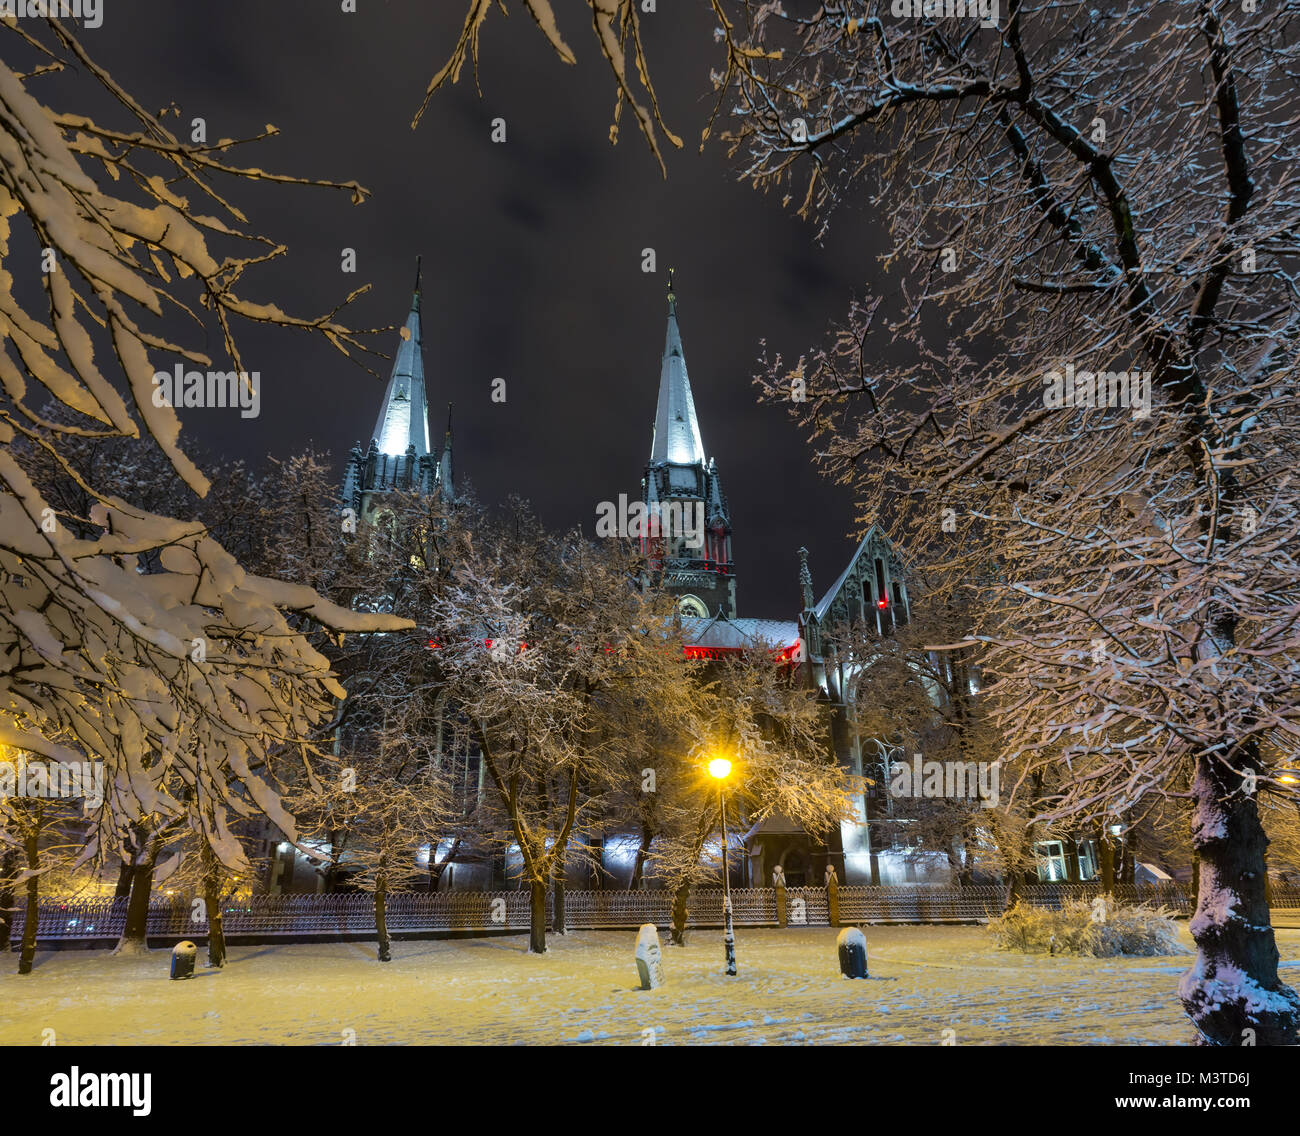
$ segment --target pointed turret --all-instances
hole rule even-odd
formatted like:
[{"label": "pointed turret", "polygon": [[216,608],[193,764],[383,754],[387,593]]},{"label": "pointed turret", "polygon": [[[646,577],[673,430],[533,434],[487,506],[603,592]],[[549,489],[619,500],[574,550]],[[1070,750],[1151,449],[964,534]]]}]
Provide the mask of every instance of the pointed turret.
[{"label": "pointed turret", "polygon": [[452,404],[449,402],[447,425],[439,469],[439,481],[444,498],[451,500],[455,499],[454,483],[452,433]]},{"label": "pointed turret", "polygon": [[643,483],[643,500],[651,517],[659,517],[661,537],[653,541],[643,541],[648,570],[678,596],[682,613],[704,617],[719,611],[731,619],[736,616],[729,507],[721,486],[716,463],[706,457],[687,371],[677,317],[677,300],[671,270],[668,287],[668,316],[666,340],[661,362],[658,400],[650,458]]},{"label": "pointed turret", "polygon": [[373,436],[381,453],[391,455],[405,455],[413,447],[417,457],[430,454],[427,398],[422,356],[422,333],[420,307],[420,265],[417,259],[417,277],[409,314],[402,330],[392,372]]},{"label": "pointed turret", "polygon": [[676,311],[676,299],[671,269],[669,273],[667,333],[661,368],[659,393],[650,461],[686,465],[705,462],[705,454],[683,352]]},{"label": "pointed turret", "polygon": [[428,401],[422,357],[421,270],[418,258],[416,278],[409,314],[402,329],[390,377],[370,445],[357,444],[351,452],[344,480],[344,503],[360,517],[370,518],[388,492],[413,492],[428,496],[444,485],[446,496],[452,497],[451,433],[449,419],[446,450],[441,459],[431,447],[428,420]]},{"label": "pointed turret", "polygon": [[801,547],[798,551],[800,562],[799,578],[801,587],[803,611],[812,610],[814,603],[813,583],[808,561],[809,551],[806,547]]}]

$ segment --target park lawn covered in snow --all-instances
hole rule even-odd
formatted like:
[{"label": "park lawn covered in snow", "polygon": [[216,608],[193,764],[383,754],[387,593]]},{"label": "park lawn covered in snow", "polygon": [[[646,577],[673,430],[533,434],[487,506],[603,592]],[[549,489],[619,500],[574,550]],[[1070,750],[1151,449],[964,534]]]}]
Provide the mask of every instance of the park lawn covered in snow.
[{"label": "park lawn covered in snow", "polygon": [[[233,946],[228,968],[171,983],[166,949],[144,957],[112,958],[105,952],[41,952],[32,976],[0,976],[0,1044],[39,1044],[43,1029],[54,1029],[58,1044],[340,1044],[354,1029],[356,1044],[640,1044],[651,1028],[658,1044],[940,1044],[949,1028],[957,1044],[1187,1044],[1192,1032],[1175,994],[1178,976],[1191,960],[1186,924],[1178,930],[1189,954],[1163,958],[1095,959],[1025,955],[997,950],[982,926],[904,926],[866,927],[872,980],[851,981],[838,976],[834,928],[738,929],[739,977],[724,976],[721,931],[692,931],[685,949],[664,947],[666,986],[651,992],[637,989],[633,931],[589,931],[549,937],[547,956],[529,956],[526,936],[394,943],[394,962],[378,964],[372,944]],[[1300,984],[1300,927],[1278,930],[1284,979]]]}]

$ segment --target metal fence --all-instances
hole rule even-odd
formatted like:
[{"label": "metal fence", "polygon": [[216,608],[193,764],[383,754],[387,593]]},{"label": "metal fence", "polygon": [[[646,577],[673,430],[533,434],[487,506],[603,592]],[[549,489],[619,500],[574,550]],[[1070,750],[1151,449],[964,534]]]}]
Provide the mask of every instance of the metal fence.
[{"label": "metal fence", "polygon": [[[373,899],[366,894],[262,896],[227,901],[222,912],[225,932],[229,939],[292,939],[361,937],[375,935]],[[838,924],[972,922],[999,916],[1007,908],[1008,890],[1004,887],[848,886],[837,888]],[[530,919],[528,891],[396,893],[387,898],[387,923],[393,934],[484,933],[528,930]],[[672,891],[566,891],[564,920],[568,929],[633,928],[649,922],[663,928],[672,922]],[[39,906],[38,942],[112,942],[122,934],[126,915],[125,899],[43,900]],[[784,918],[779,918],[777,889],[732,889],[733,919],[737,926],[830,926],[830,894],[823,888],[784,888]],[[147,935],[160,939],[202,938],[207,934],[202,903],[162,901],[150,905]],[[1189,894],[1176,883],[1114,888],[1120,902],[1157,904],[1184,916],[1194,909]],[[1098,884],[1039,884],[1022,888],[1024,902],[1058,909],[1066,898],[1091,899],[1102,892]],[[723,919],[721,889],[693,890],[688,903],[688,927],[721,926]],[[1274,908],[1300,908],[1300,887],[1274,885],[1271,898]],[[23,933],[24,911],[20,904],[14,915],[10,944],[16,947]],[[547,894],[548,926],[554,923],[554,896]]]}]

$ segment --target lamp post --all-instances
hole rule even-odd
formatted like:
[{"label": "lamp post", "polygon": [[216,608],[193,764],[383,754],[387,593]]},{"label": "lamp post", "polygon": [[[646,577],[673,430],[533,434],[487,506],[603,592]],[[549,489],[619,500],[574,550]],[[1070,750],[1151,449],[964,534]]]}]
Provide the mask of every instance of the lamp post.
[{"label": "lamp post", "polygon": [[732,910],[729,887],[728,846],[725,811],[724,784],[732,769],[732,763],[724,758],[715,758],[708,763],[708,772],[718,781],[722,842],[722,864],[724,888],[723,910],[724,914],[724,944],[727,976],[737,975]]}]

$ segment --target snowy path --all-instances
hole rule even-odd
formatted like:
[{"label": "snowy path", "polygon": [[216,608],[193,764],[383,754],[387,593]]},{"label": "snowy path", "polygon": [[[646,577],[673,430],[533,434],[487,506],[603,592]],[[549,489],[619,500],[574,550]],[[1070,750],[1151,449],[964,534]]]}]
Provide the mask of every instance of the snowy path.
[{"label": "snowy path", "polygon": [[[112,959],[104,952],[42,952],[33,976],[16,977],[12,954],[0,979],[0,1044],[39,1044],[42,1030],[54,1029],[59,1044],[338,1044],[354,1029],[357,1043],[528,1044],[578,1043],[639,1044],[651,1028],[659,1044],[892,1043],[939,1044],[949,1028],[957,1044],[1183,1044],[1191,1033],[1175,996],[1175,981],[1191,957],[1094,960],[1015,955],[992,948],[982,927],[892,926],[867,929],[873,981],[851,982],[838,977],[834,929],[738,930],[739,978],[723,976],[721,932],[694,932],[686,949],[664,948],[668,986],[648,993],[635,989],[634,932],[581,932],[551,939],[547,957],[527,956],[524,937],[394,944],[394,963],[378,964],[369,944],[234,947],[228,969],[172,984],[165,950],[143,958]],[[1277,934],[1287,980],[1300,984],[1300,929],[1285,929]]]}]

